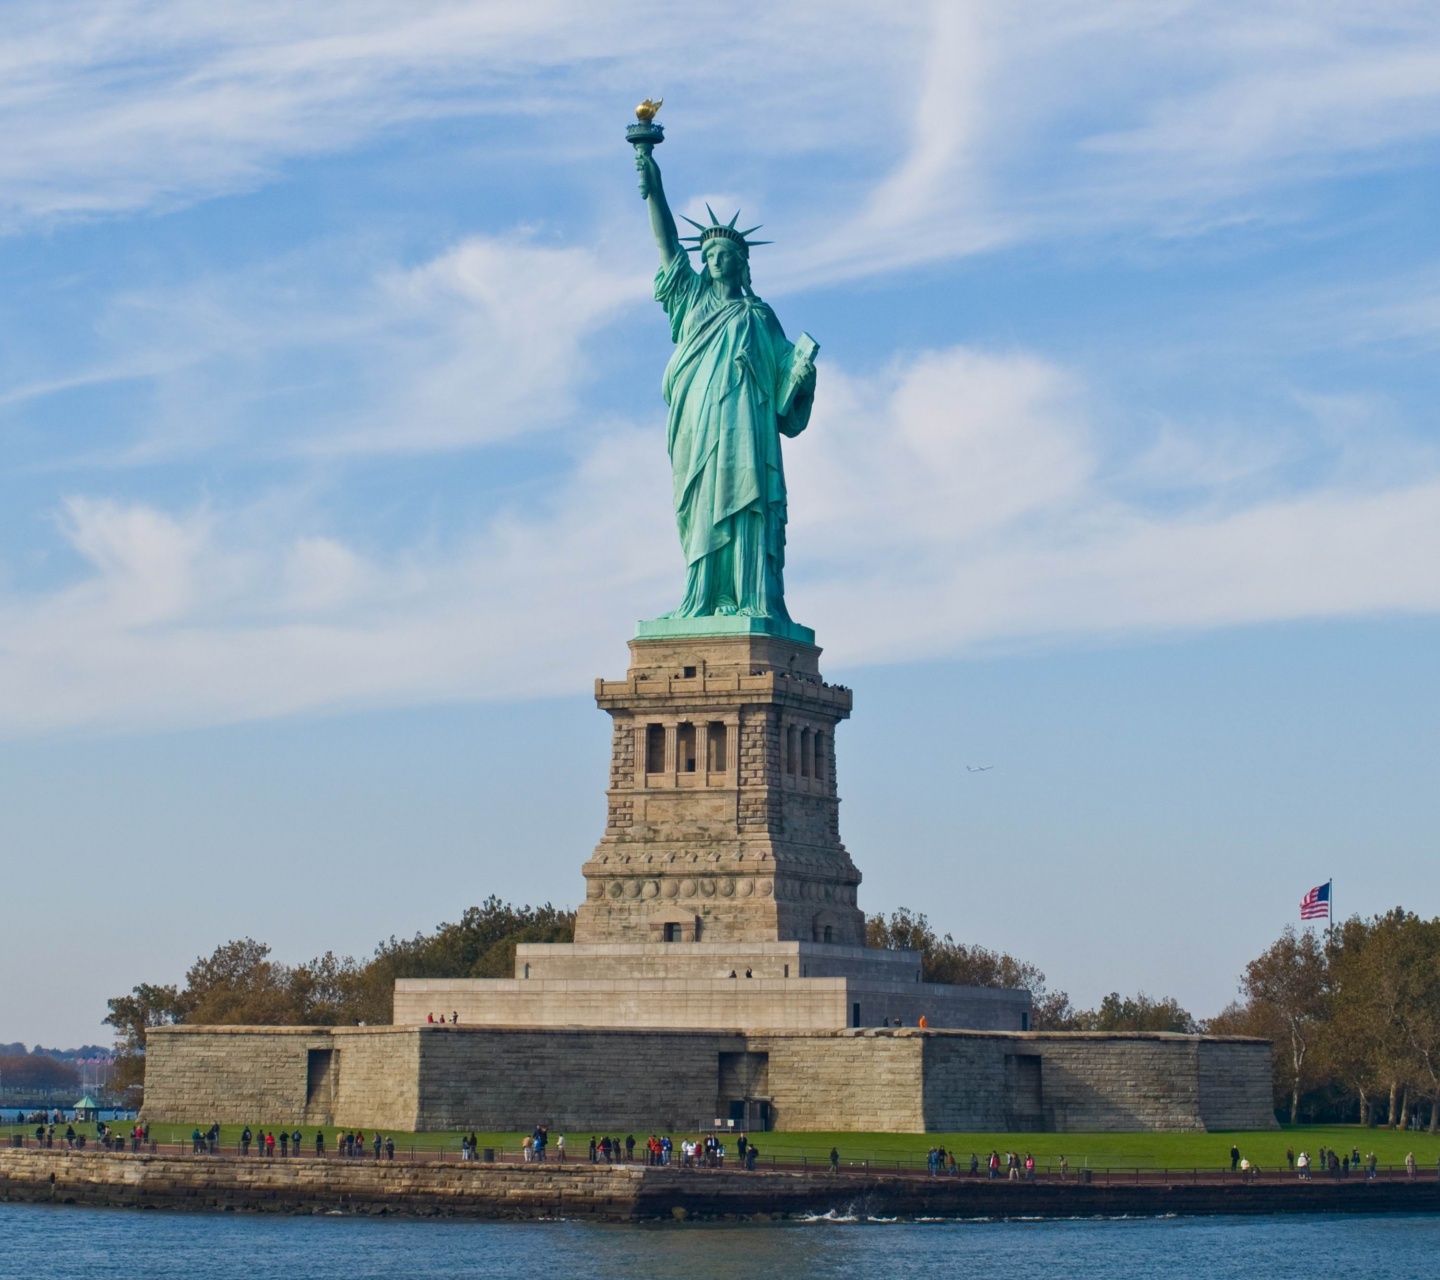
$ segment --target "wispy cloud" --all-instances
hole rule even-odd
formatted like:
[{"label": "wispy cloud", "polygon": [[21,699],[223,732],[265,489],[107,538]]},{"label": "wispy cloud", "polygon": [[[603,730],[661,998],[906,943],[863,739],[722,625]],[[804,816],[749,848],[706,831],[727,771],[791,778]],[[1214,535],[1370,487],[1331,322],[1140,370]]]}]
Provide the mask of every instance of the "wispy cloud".
[{"label": "wispy cloud", "polygon": [[[0,68],[0,122],[11,141],[0,161],[10,227],[181,205],[272,181],[293,159],[360,146],[424,119],[466,114],[480,118],[469,146],[509,163],[618,165],[615,116],[643,84],[667,94],[674,130],[732,172],[742,168],[755,196],[807,225],[807,242],[781,251],[781,275],[793,283],[890,270],[1040,236],[1085,236],[1128,228],[1169,235],[1230,222],[1300,215],[1306,182],[1363,167],[1405,163],[1407,150],[1440,133],[1440,17],[1423,2],[1364,7],[1293,0],[1090,4],[1052,0],[1023,5],[952,0],[907,9],[861,1],[742,7],[697,38],[693,12],[642,0],[621,9],[562,0],[514,4],[348,2],[208,4],[111,0],[38,10],[14,24]],[[795,190],[797,155],[831,161]]]},{"label": "wispy cloud", "polygon": [[[763,294],[891,272],[1026,241],[1193,236],[1219,225],[1303,217],[1317,180],[1393,164],[1440,132],[1440,20],[1426,6],[1080,3],[754,6],[695,37],[693,13],[667,5],[317,3],[312,5],[119,3],[32,12],[0,54],[0,122],[14,142],[0,159],[12,232],[178,207],[268,183],[300,158],[361,147],[439,116],[474,116],[463,160],[502,183],[509,165],[544,171],[544,225],[516,231],[521,211],[408,257],[384,246],[345,256],[333,242],[280,247],[266,262],[122,284],[96,308],[84,355],[53,339],[42,363],[10,355],[0,402],[12,416],[74,391],[142,387],[123,414],[74,415],[76,434],[29,432],[52,468],[82,457],[134,468],[204,462],[165,490],[85,475],[49,502],[73,575],[0,591],[0,733],[204,723],[351,705],[560,692],[611,666],[631,615],[670,606],[679,574],[659,427],[591,401],[597,346],[647,293],[646,236],[617,131],[634,96],[664,93],[672,131],[663,158],[677,206],[720,189],[779,233],[759,285]],[[1110,421],[1103,378],[1032,348],[976,344],[902,355],[877,346],[882,371],[848,375],[828,361],[813,429],[792,446],[792,604],[842,661],[943,656],[1049,638],[1437,608],[1436,450],[1397,422],[1383,391],[1260,374],[1287,417],[1167,409],[1149,432]],[[467,451],[481,461],[546,432],[546,479],[523,496],[499,483],[474,518],[366,537],[361,500],[337,517],[313,489],[342,489],[367,460]],[[1398,302],[1367,298],[1352,338],[1430,343],[1436,330],[1433,280]],[[1316,340],[1307,308],[1270,297],[1291,349],[1338,343],[1338,291]],[[590,195],[613,187],[630,220],[622,252],[602,252],[616,213]],[[264,481],[213,482],[230,462],[267,469]]]},{"label": "wispy cloud", "polygon": [[1424,4],[1391,4],[1379,8],[1290,2],[1080,4],[1059,0],[1023,5],[942,3],[936,7],[912,91],[901,99],[896,160],[860,205],[786,268],[795,283],[891,270],[1040,239],[1079,242],[1124,233],[1169,239],[1242,224],[1293,223],[1312,216],[1315,182],[1362,171],[1406,167],[1413,148],[1440,137],[1440,15]]},{"label": "wispy cloud", "polygon": [[[1409,473],[1377,476],[1368,453],[1327,455],[1308,483],[1295,482],[1293,458],[1253,453],[1237,464],[1232,441],[1168,425],[1154,443],[1141,442],[1132,466],[1100,467],[1083,389],[1072,375],[1032,356],[956,350],[928,355],[875,382],[841,385],[817,413],[814,453],[794,469],[795,543],[812,570],[802,578],[801,597],[845,661],[932,657],[1061,637],[1155,633],[1281,620],[1440,610],[1440,459],[1416,452]],[[1170,502],[1174,471],[1155,469],[1155,449],[1185,456],[1190,502]]]},{"label": "wispy cloud", "polygon": [[[1179,511],[1115,491],[1098,465],[1084,384],[1073,374],[1027,352],[996,353],[957,348],[927,354],[869,379],[827,371],[826,396],[809,432],[792,444],[792,609],[819,628],[833,660],[852,663],[949,656],[1057,638],[1151,633],[1291,619],[1440,611],[1440,468],[1379,486],[1339,468],[1301,489],[1278,481],[1261,495],[1237,502],[1219,482],[1208,501]],[[622,660],[616,645],[637,614],[672,605],[681,575],[668,506],[665,461],[653,431],[613,428],[584,449],[541,509],[502,508],[467,540],[367,555],[330,535],[241,509],[172,511],[75,497],[61,516],[66,539],[89,567],[79,582],[50,592],[0,597],[0,734],[13,735],[70,727],[117,729],[219,722],[327,708],[571,692]]]},{"label": "wispy cloud", "polygon": [[590,247],[566,247],[517,233],[504,236],[470,236],[411,268],[372,259],[335,279],[336,247],[227,274],[211,274],[177,286],[136,289],[111,298],[95,321],[102,350],[67,375],[36,382],[22,369],[0,404],[14,412],[83,386],[117,393],[124,385],[143,388],[145,398],[109,424],[104,439],[79,450],[69,437],[57,437],[45,465],[138,466],[218,452],[275,460],[446,451],[488,445],[565,425],[576,416],[578,397],[594,375],[588,341],[650,293],[639,250],[617,258]]}]

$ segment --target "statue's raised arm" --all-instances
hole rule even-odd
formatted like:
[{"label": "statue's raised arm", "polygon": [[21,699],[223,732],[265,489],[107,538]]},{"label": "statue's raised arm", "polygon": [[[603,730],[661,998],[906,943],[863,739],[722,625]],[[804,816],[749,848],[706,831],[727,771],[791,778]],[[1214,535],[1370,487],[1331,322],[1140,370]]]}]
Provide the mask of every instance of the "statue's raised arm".
[{"label": "statue's raised arm", "polygon": [[682,252],[676,224],[665,196],[660,169],[652,153],[647,148],[636,148],[635,162],[640,178],[640,191],[648,206],[652,230],[660,255],[662,266],[667,266]]}]

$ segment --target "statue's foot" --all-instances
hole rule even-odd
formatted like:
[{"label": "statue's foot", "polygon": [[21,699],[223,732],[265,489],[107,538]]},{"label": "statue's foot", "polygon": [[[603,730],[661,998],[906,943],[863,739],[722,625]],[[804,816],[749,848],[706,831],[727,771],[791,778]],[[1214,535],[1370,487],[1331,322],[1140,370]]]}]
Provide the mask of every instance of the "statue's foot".
[{"label": "statue's foot", "polygon": [[714,616],[736,616],[742,612],[731,604],[721,604],[714,611]]}]

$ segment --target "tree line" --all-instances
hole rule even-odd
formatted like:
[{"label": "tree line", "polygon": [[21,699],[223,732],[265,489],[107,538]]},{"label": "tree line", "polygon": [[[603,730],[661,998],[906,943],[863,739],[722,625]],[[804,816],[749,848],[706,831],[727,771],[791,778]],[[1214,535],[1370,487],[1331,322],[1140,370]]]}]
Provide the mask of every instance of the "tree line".
[{"label": "tree line", "polygon": [[1046,975],[1035,964],[981,946],[956,942],[951,935],[938,936],[924,914],[902,907],[887,917],[879,914],[867,917],[867,945],[873,948],[915,950],[921,954],[923,981],[961,985],[1028,989],[1032,998],[1032,1027],[1036,1030],[1196,1033],[1201,1025],[1175,999],[1150,997],[1142,991],[1131,997],[1114,992],[1104,997],[1096,1009],[1074,1009],[1066,992],[1048,990]]},{"label": "tree line", "polygon": [[1337,1119],[1395,1126],[1419,1125],[1428,1109],[1428,1131],[1440,1133],[1440,918],[1426,920],[1399,907],[1368,920],[1356,916],[1321,933],[1287,927],[1273,945],[1247,965],[1240,985],[1242,999],[1208,1022],[1210,1032],[1264,1036],[1274,1042],[1277,1106],[1291,1121]]},{"label": "tree line", "polygon": [[57,1059],[43,1053],[24,1053],[22,1044],[20,1053],[0,1053],[0,1088],[9,1093],[53,1093],[63,1090],[76,1091],[80,1084],[80,1072],[73,1062]]},{"label": "tree line", "polygon": [[[1399,908],[1372,919],[1353,918],[1323,934],[1286,928],[1274,944],[1247,965],[1238,986],[1242,998],[1211,1019],[1197,1019],[1173,998],[1111,992],[1093,1009],[1075,1008],[1064,990],[1050,990],[1046,976],[1034,963],[937,933],[923,913],[903,909],[866,918],[869,947],[919,951],[925,982],[1029,989],[1035,1030],[1236,1034],[1259,1036],[1274,1042],[1276,1112],[1293,1121],[1346,1120],[1402,1126],[1425,1118],[1432,1133],[1440,1126],[1440,919],[1426,921]],[[172,1024],[327,1025],[386,1024],[392,1020],[393,984],[398,977],[501,978],[513,976],[516,944],[572,942],[576,913],[552,906],[514,906],[494,896],[430,933],[382,942],[367,961],[326,954],[293,967],[272,959],[268,945],[247,938],[225,943],[190,967],[182,985],[143,984],[110,1001],[107,1022],[117,1033],[116,1085],[139,1087],[147,1031],[154,1026]]]},{"label": "tree line", "polygon": [[393,986],[396,978],[512,978],[517,944],[573,942],[575,913],[552,906],[514,906],[493,895],[480,906],[468,908],[458,922],[441,924],[431,933],[381,942],[368,960],[336,956],[333,951],[292,967],[272,959],[269,945],[247,938],[225,943],[189,967],[183,985],[141,983],[128,994],[110,999],[106,1024],[116,1029],[116,1086],[138,1091],[143,1081],[143,1056],[148,1029],[177,1023],[247,1025],[382,1025],[392,1021]]}]

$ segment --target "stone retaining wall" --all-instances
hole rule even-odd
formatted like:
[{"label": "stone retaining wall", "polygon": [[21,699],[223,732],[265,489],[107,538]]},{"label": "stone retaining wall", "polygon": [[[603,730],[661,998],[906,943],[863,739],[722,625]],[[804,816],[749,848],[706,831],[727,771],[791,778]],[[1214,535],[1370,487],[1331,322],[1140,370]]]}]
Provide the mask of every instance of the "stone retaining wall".
[{"label": "stone retaining wall", "polygon": [[[490,1131],[526,1130],[539,1121],[564,1130],[696,1129],[731,1115],[731,1104],[768,1105],[772,1127],[793,1131],[961,1132],[1202,1130],[1274,1127],[1268,1042],[1165,1034],[1012,1033],[904,1028],[747,1034],[723,1031],[445,1026],[277,1028],[173,1027],[152,1030],[147,1055],[146,1118],[183,1123],[334,1124],[403,1131],[472,1128]],[[741,1089],[723,1068],[736,1054],[753,1058]]]},{"label": "stone retaining wall", "polygon": [[425,1035],[421,1057],[418,1130],[481,1128],[492,1132],[528,1130],[539,1121],[576,1135],[598,1124],[607,1129],[646,1132],[660,1126],[669,1131],[708,1129],[715,1118],[719,1078],[719,1053],[744,1051],[744,1038],[690,1032],[631,1034],[578,1030],[513,1031],[475,1036],[463,1034]]},{"label": "stone retaining wall", "polygon": [[640,1167],[447,1165],[299,1159],[271,1161],[0,1149],[0,1201],[182,1210],[475,1216],[504,1219],[570,1218],[624,1222],[685,1217],[762,1217],[835,1213],[865,1216],[1068,1217],[1102,1215],[1440,1212],[1440,1183],[1429,1181],[1196,1182],[1153,1180],[1137,1184],[1019,1183],[862,1173],[694,1171]]}]

